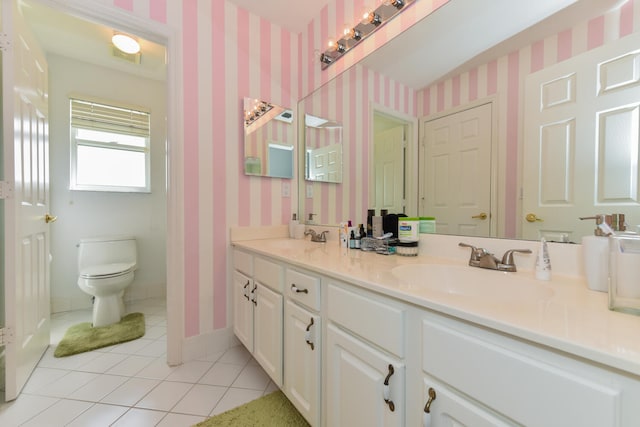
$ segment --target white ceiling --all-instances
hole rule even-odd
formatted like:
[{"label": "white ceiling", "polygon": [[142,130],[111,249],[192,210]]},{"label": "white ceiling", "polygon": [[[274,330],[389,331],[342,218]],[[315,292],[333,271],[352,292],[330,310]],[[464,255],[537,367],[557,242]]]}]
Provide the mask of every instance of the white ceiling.
[{"label": "white ceiling", "polygon": [[319,15],[321,10],[330,0],[229,0],[230,2],[272,22],[296,34],[303,32],[311,20]]}]

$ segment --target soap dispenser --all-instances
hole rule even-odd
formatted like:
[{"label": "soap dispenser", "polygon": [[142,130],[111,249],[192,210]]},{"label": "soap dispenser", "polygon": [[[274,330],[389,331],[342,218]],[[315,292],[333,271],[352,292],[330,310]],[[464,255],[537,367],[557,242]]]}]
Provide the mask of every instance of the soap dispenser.
[{"label": "soap dispenser", "polygon": [[607,218],[612,216],[600,214],[591,217],[580,217],[580,220],[595,219],[596,223],[596,227],[594,231],[594,235],[584,236],[582,240],[583,259],[587,284],[590,290],[608,292],[609,270],[609,239],[602,230],[601,226],[607,222]]}]

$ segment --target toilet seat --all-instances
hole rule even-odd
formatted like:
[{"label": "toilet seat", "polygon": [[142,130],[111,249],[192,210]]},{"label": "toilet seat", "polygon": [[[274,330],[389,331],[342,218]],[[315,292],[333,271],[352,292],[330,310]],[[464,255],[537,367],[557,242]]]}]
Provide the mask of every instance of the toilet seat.
[{"label": "toilet seat", "polygon": [[80,271],[80,277],[84,279],[103,279],[116,277],[125,275],[135,270],[135,263],[113,263],[111,264],[97,265],[88,267]]}]

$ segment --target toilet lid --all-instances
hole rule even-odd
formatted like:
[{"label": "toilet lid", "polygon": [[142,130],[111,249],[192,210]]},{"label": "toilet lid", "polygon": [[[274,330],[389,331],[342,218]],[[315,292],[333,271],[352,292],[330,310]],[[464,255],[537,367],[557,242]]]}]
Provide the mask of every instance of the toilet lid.
[{"label": "toilet lid", "polygon": [[133,263],[115,263],[109,264],[92,266],[85,268],[79,272],[82,278],[105,278],[118,276],[126,274],[133,270],[134,270],[135,264]]}]

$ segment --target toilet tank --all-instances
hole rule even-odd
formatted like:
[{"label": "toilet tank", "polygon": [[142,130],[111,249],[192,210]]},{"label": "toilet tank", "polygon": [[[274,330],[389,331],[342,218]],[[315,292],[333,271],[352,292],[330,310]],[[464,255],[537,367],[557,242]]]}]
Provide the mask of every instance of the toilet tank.
[{"label": "toilet tank", "polygon": [[93,238],[84,238],[80,240],[78,247],[78,265],[79,271],[91,266],[117,263],[132,263],[137,264],[137,250],[135,237],[129,236],[104,236]]}]

